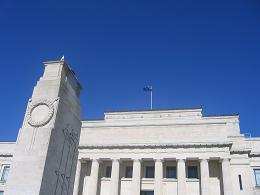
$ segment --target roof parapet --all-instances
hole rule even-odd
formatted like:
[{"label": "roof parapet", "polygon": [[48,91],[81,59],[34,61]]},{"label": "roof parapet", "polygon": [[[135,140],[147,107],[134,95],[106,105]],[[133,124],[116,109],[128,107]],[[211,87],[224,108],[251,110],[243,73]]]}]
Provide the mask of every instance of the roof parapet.
[{"label": "roof parapet", "polygon": [[173,118],[201,118],[202,116],[202,108],[196,108],[192,109],[182,109],[162,110],[151,110],[131,111],[107,112],[103,113],[105,114],[105,120],[116,120],[135,119],[149,119],[162,118],[166,119]]}]

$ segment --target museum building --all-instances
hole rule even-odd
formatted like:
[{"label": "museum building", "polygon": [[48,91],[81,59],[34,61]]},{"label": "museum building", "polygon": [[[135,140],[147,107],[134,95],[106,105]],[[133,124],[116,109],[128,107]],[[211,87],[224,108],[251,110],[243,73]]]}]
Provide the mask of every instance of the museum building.
[{"label": "museum building", "polygon": [[260,195],[260,138],[246,136],[240,133],[239,115],[204,116],[201,108],[134,111],[106,112],[103,120],[80,120],[80,92],[82,88],[74,72],[64,61],[65,60],[45,62],[45,69],[43,75],[39,80],[34,88],[32,97],[28,102],[23,123],[15,142],[0,142],[0,195],[124,195]]}]

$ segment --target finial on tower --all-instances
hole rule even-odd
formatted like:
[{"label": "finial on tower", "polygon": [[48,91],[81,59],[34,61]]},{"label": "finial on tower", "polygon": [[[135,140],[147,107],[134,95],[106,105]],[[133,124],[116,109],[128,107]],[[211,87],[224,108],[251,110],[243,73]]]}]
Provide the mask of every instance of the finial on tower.
[{"label": "finial on tower", "polygon": [[63,55],[60,60],[60,61],[64,61],[65,59],[64,55]]}]

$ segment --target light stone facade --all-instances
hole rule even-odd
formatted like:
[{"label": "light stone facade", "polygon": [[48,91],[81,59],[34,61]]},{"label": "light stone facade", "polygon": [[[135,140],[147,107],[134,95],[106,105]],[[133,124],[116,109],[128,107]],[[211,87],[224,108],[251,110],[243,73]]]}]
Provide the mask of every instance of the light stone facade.
[{"label": "light stone facade", "polygon": [[[173,194],[180,195],[247,195],[260,194],[260,188],[256,186],[254,170],[260,168],[260,138],[248,138],[240,133],[239,122],[239,118],[237,115],[225,116],[203,116],[201,107],[197,109],[186,109],[146,111],[113,112],[105,113],[105,119],[97,121],[82,121],[82,125],[79,148],[79,158],[78,165],[82,167],[77,170],[76,176],[78,179],[75,185],[75,194],[86,195],[96,194],[95,188],[100,195],[139,195],[141,191],[154,191],[154,195],[169,195]],[[170,166],[176,167],[177,174],[176,178],[167,178],[167,167]],[[195,178],[188,178],[189,167],[193,167],[197,167],[198,176]],[[154,167],[154,178],[146,178],[146,167]],[[125,178],[125,170],[127,166],[133,167],[133,173],[131,178]],[[112,173],[111,177],[106,177],[104,170],[106,167],[112,165]],[[93,162],[98,165],[93,166]]]},{"label": "light stone facade", "polygon": [[36,85],[32,98],[29,102],[24,122],[18,136],[16,143],[0,143],[0,156],[1,178],[4,173],[3,168],[10,166],[10,173],[6,181],[0,181],[0,190],[9,195],[36,195],[40,194],[53,195],[147,195],[153,194],[158,195],[260,195],[260,186],[258,180],[260,169],[260,138],[250,138],[240,133],[239,116],[235,115],[215,116],[202,116],[202,108],[142,111],[106,112],[103,120],[80,120],[79,92],[81,88],[73,72],[64,61],[45,62],[45,70],[43,76]]}]

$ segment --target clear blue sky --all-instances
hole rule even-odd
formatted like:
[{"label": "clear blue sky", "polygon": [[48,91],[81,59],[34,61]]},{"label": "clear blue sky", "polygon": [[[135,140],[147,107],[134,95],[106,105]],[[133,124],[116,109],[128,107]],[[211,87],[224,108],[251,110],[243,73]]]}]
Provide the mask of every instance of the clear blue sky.
[{"label": "clear blue sky", "polygon": [[144,0],[114,1],[57,1],[53,0],[31,1],[0,0],[0,62],[1,68],[0,87],[1,91],[0,102],[0,141],[14,141],[21,126],[27,102],[31,96],[33,88],[43,71],[42,61],[57,60],[64,54],[66,60],[75,71],[84,88],[81,98],[82,106],[82,119],[103,118],[103,111],[118,110],[149,109],[149,95],[141,90],[146,83],[152,83],[154,90],[154,105],[155,109],[174,108],[204,107],[204,115],[240,113],[241,132],[250,132],[254,136],[260,136],[260,0],[224,0],[212,1],[206,0],[162,1]]}]

